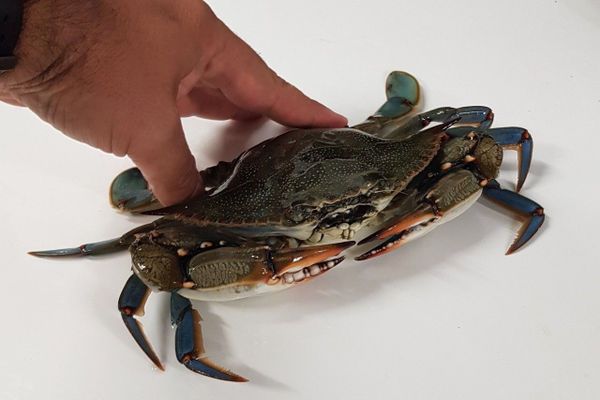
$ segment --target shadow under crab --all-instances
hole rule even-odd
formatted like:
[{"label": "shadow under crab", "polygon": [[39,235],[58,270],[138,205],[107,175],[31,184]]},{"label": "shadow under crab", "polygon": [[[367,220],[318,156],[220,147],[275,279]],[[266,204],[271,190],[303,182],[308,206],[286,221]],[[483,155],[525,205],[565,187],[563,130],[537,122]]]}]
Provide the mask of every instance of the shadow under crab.
[{"label": "shadow under crab", "polygon": [[[387,102],[365,121],[350,128],[332,129],[296,129],[256,145],[230,162],[222,162],[201,172],[208,191],[187,203],[164,208],[154,198],[139,170],[131,169],[118,176],[111,186],[111,203],[124,210],[163,216],[154,222],[137,228],[116,239],[68,249],[32,252],[36,256],[94,255],[127,249],[131,252],[133,274],[126,284],[119,299],[118,306],[125,324],[140,347],[158,367],[163,368],[135,316],[140,313],[151,290],[171,292],[171,319],[176,328],[176,358],[192,371],[219,379],[241,382],[245,379],[216,365],[205,356],[200,333],[199,315],[192,307],[190,299],[206,301],[227,301],[287,288],[322,275],[343,261],[342,252],[355,244],[354,238],[362,238],[360,245],[376,241],[380,242],[355,259],[366,260],[389,252],[463,213],[482,195],[517,214],[524,221],[507,254],[516,251],[535,234],[544,221],[544,212],[540,205],[518,193],[526,179],[532,159],[532,138],[526,129],[514,127],[492,129],[493,113],[489,108],[480,106],[455,108],[445,107],[417,114],[420,95],[417,81],[405,72],[392,72],[386,82]],[[517,150],[519,158],[517,192],[501,188],[497,180],[504,149]]]}]

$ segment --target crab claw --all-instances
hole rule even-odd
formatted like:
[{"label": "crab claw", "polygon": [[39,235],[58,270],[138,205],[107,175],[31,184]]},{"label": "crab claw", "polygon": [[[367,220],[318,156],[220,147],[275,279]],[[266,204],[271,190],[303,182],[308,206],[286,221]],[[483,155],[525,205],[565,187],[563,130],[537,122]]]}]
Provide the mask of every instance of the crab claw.
[{"label": "crab claw", "polygon": [[277,252],[272,255],[273,276],[268,284],[272,284],[280,282],[284,284],[295,284],[312,278],[316,276],[320,275],[334,267],[343,261],[344,257],[333,258],[348,248],[354,246],[356,242],[351,241],[336,244],[304,247],[305,248],[285,249]]},{"label": "crab claw", "polygon": [[178,292],[185,297],[208,301],[217,301],[238,299],[264,293],[282,290],[301,282],[309,280],[326,272],[340,263],[344,257],[337,257],[341,252],[355,244],[355,242],[344,242],[344,243],[288,249],[273,250],[267,246],[249,247],[224,247],[200,253],[195,256],[189,261],[188,268],[189,283]]},{"label": "crab claw", "polygon": [[229,300],[246,297],[255,294],[284,289],[292,285],[320,275],[341,262],[343,257],[334,258],[347,248],[354,245],[354,242],[290,249],[273,250],[265,245],[251,248],[235,247],[224,247],[200,253],[189,260],[188,271],[191,285],[172,293],[171,302],[171,314],[172,322],[176,327],[176,358],[189,369],[197,373],[221,380],[243,382],[247,380],[215,364],[205,356],[200,327],[200,316],[192,307],[189,297],[200,300]]},{"label": "crab claw", "polygon": [[389,226],[378,231],[370,235],[359,242],[358,245],[362,245],[377,240],[382,240],[387,239],[404,231],[414,226],[426,223],[427,222],[437,217],[430,207],[423,206],[423,207],[410,214],[410,215],[401,217],[394,220]]},{"label": "crab claw", "polygon": [[154,196],[141,172],[138,168],[131,168],[119,174],[112,182],[109,195],[111,205],[120,210],[134,213],[138,213],[155,210],[159,209],[163,207]]},{"label": "crab claw", "polygon": [[377,240],[387,239],[384,242],[354,259],[361,261],[390,252],[408,242],[424,235],[436,227],[455,218],[464,212],[480,197],[482,189],[476,177],[470,172],[466,170],[459,170],[445,176],[432,187],[418,205],[409,213],[404,213],[391,221],[390,225],[378,231],[361,241],[358,245]]},{"label": "crab claw", "polygon": [[385,254],[427,233],[437,225],[442,218],[442,215],[437,215],[432,208],[427,205],[423,205],[422,207],[409,215],[398,219],[388,227],[376,232],[359,242],[359,245],[371,242],[375,240],[386,240],[370,250],[356,257],[355,260],[361,261]]}]

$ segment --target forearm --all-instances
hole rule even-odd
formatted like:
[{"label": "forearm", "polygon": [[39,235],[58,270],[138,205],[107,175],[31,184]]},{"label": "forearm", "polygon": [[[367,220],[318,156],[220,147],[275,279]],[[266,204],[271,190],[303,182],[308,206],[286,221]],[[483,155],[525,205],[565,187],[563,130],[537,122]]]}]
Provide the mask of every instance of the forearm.
[{"label": "forearm", "polygon": [[15,52],[18,62],[17,67],[0,77],[0,101],[26,106],[57,129],[77,140],[118,156],[128,155],[140,168],[151,185],[158,199],[166,205],[173,204],[199,192],[201,185],[194,159],[185,140],[180,117],[194,115],[220,119],[246,119],[265,115],[287,125],[310,126],[344,126],[345,119],[305,96],[297,89],[277,76],[250,47],[226,27],[202,0],[25,0],[23,27]]}]

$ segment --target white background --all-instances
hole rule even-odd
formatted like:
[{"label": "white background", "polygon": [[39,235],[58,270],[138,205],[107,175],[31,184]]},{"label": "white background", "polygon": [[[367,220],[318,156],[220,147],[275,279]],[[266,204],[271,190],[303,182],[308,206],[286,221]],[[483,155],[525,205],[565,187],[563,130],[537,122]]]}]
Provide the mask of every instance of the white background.
[{"label": "white background", "polygon": [[[116,308],[117,296],[130,273],[127,253],[97,258],[50,261],[26,256],[27,250],[51,248],[114,237],[147,220],[118,214],[107,205],[107,187],[112,177],[131,164],[66,139],[27,111],[0,105],[2,140],[0,148],[1,271],[0,310],[0,399],[19,399],[325,399],[596,399],[600,398],[600,264],[597,260],[600,132],[600,6],[596,0],[421,1],[210,1],[216,13],[250,43],[276,71],[310,95],[358,122],[382,103],[384,78],[393,69],[409,70],[422,82],[427,107],[487,104],[496,112],[496,126],[517,125],[528,127],[535,140],[534,162],[523,193],[545,206],[548,220],[536,239],[516,255],[503,256],[517,226],[510,218],[483,204],[476,204],[467,214],[393,254],[364,263],[348,262],[312,283],[275,295],[224,304],[196,304],[202,314],[206,348],[215,361],[252,380],[246,384],[225,383],[193,374],[177,363],[168,318],[168,295],[152,295],[143,323],[167,369],[164,373],[154,370],[127,333]],[[232,157],[240,150],[282,131],[275,123],[236,125],[191,119],[184,121],[189,141],[201,168]],[[516,176],[515,153],[508,153],[500,181],[511,188]]]}]

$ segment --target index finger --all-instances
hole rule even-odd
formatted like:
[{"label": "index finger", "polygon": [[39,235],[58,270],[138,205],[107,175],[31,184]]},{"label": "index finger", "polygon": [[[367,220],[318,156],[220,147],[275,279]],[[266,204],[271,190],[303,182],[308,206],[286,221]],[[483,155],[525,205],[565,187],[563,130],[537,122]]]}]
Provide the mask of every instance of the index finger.
[{"label": "index finger", "polygon": [[267,66],[257,53],[223,24],[226,36],[223,48],[212,59],[204,75],[204,79],[210,84],[220,89],[227,99],[237,106],[248,111],[264,115],[284,125],[299,126],[328,127],[339,127],[346,126],[347,119],[305,95],[298,89],[281,78]]}]

